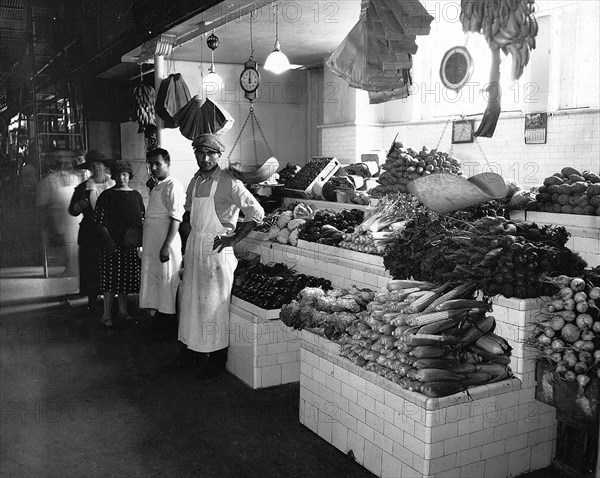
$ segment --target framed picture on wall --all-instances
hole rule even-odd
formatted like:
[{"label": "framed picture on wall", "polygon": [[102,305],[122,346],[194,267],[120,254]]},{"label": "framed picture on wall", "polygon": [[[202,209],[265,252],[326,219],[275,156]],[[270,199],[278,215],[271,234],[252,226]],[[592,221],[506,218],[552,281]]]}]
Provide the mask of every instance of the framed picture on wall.
[{"label": "framed picture on wall", "polygon": [[525,114],[525,144],[546,144],[547,128],[547,113],[538,113],[534,114]]},{"label": "framed picture on wall", "polygon": [[474,120],[461,120],[459,121],[453,121],[452,126],[452,144],[465,143],[472,143],[474,140]]}]

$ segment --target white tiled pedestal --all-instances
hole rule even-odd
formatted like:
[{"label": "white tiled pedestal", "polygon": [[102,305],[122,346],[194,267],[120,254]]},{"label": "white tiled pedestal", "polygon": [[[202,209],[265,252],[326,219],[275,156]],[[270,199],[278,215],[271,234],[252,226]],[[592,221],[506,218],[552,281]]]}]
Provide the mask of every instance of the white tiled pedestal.
[{"label": "white tiled pedestal", "polygon": [[300,369],[299,357],[300,343],[299,332],[286,326],[278,319],[279,310],[268,311],[233,296],[230,311],[230,341],[228,350],[227,369],[245,383],[254,389],[263,388],[299,381]]},{"label": "white tiled pedestal", "polygon": [[300,422],[346,454],[351,451],[359,463],[380,477],[479,478],[516,476],[527,471],[546,467],[551,463],[556,439],[555,409],[535,400],[527,389],[522,389],[520,380],[516,378],[472,388],[466,393],[435,399],[410,391],[356,365],[339,355],[339,346],[308,331],[302,332],[300,391]]}]

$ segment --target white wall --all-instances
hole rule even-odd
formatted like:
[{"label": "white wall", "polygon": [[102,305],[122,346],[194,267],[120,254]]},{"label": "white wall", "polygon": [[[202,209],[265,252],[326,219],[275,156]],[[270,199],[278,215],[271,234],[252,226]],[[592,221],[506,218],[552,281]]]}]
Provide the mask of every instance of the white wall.
[{"label": "white wall", "polygon": [[[382,116],[379,105],[361,105],[361,111],[372,111],[362,116],[373,118],[378,126],[361,127],[358,114],[345,125],[332,121],[341,107],[324,103],[324,123],[319,126],[321,155],[336,156],[344,162],[359,161],[361,154],[373,149],[387,150],[396,134],[406,145],[417,148],[426,145],[455,153],[464,162],[466,174],[474,174],[486,168],[496,170],[506,178],[529,187],[540,185],[544,178],[567,165],[594,171],[600,170],[600,86],[600,65],[597,52],[600,34],[600,2],[581,1],[538,0],[539,9],[537,16],[540,26],[536,47],[521,79],[514,83],[510,77],[511,56],[502,58],[502,113],[493,139],[480,138],[473,144],[451,144],[451,121],[463,115],[472,116],[477,127],[486,102],[481,93],[487,82],[490,61],[488,48],[482,35],[464,35],[456,14],[456,2],[423,2],[426,9],[435,17],[430,35],[417,38],[419,49],[413,60],[414,94],[407,99],[384,103]],[[474,58],[475,70],[469,85],[458,96],[444,88],[439,79],[439,67],[444,51],[466,43]],[[524,140],[524,114],[549,111],[546,145],[525,145]],[[356,105],[360,103],[360,93],[346,85],[339,85],[339,98],[352,97],[348,104],[358,111]],[[325,66],[325,80],[333,76]]]},{"label": "white wall", "polygon": [[[245,165],[262,164],[270,155],[267,144],[283,168],[289,161],[303,165],[315,152],[309,150],[312,145],[307,142],[308,132],[308,84],[306,71],[291,70],[279,76],[260,69],[262,85],[259,89],[259,97],[254,103],[255,116],[265,136],[266,144],[256,126],[255,130],[256,158],[254,151],[251,122],[248,122],[236,147],[232,150],[236,139],[248,116],[250,104],[245,98],[239,84],[239,75],[243,69],[243,65],[216,64],[216,70],[223,80],[221,84],[206,84],[205,92],[209,99],[219,102],[233,117],[235,122],[231,130],[222,137],[227,150],[222,157],[222,166],[227,166],[228,162],[238,162]],[[197,169],[195,158],[191,146],[191,140],[187,139],[176,129],[164,129],[161,133],[161,146],[169,151],[172,160],[171,169],[173,175],[186,186]],[[143,134],[136,134],[137,126],[133,123],[124,123],[121,129],[123,158],[135,162],[145,162]],[[181,73],[189,89],[192,96],[200,93],[200,72],[198,63],[182,61],[166,61],[167,69],[165,76],[172,73]],[[204,64],[205,74],[208,65]]]}]

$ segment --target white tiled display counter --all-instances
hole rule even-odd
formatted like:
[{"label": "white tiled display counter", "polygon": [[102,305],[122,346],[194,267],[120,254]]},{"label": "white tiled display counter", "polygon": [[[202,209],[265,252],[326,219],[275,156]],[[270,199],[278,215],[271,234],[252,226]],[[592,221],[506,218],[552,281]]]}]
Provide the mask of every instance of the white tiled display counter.
[{"label": "white tiled display counter", "polygon": [[581,215],[561,214],[531,211],[511,211],[511,218],[515,220],[524,220],[537,223],[539,225],[550,225],[563,226],[571,235],[566,245],[569,249],[580,254],[590,267],[594,267],[600,265],[600,217],[596,216]]},{"label": "white tiled display counter", "polygon": [[245,383],[254,389],[269,387],[298,381],[300,372],[299,355],[300,345],[299,332],[286,326],[278,319],[279,310],[266,311],[236,297],[232,297],[232,301],[230,309],[230,341],[228,350],[227,369]]},{"label": "white tiled display counter", "polygon": [[528,324],[537,320],[540,304],[538,299],[508,299],[497,297],[492,314],[496,319],[496,332],[508,340],[513,349],[510,366],[516,378],[470,389],[469,394],[463,393],[438,399],[407,391],[372,372],[368,372],[339,355],[339,345],[304,330],[302,337],[300,391],[300,422],[345,453],[352,451],[357,461],[377,475],[383,477],[512,477],[528,471],[546,467],[551,463],[555,449],[556,431],[556,409],[535,399],[535,360],[533,351],[523,346]]},{"label": "white tiled display counter", "polygon": [[353,285],[362,288],[378,289],[386,286],[391,277],[385,270],[383,263],[383,257],[379,256],[361,253],[331,246],[303,241],[299,241],[299,247],[247,237],[237,245],[236,249],[257,253],[261,256],[261,263],[279,262],[294,268],[295,272],[329,279],[334,287],[348,288]]}]

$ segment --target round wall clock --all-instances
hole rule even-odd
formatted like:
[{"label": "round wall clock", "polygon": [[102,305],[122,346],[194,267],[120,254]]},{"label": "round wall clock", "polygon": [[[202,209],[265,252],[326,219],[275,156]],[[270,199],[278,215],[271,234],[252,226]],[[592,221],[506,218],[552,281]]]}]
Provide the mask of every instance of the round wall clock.
[{"label": "round wall clock", "polygon": [[244,65],[244,69],[240,75],[240,86],[244,90],[246,99],[252,100],[256,98],[256,90],[258,89],[260,82],[260,74],[257,68],[257,64],[251,57]]},{"label": "round wall clock", "polygon": [[462,46],[456,46],[447,51],[443,57],[440,68],[440,77],[443,84],[447,89],[459,90],[468,82],[471,77],[473,70],[473,60],[470,54],[466,48]]}]

